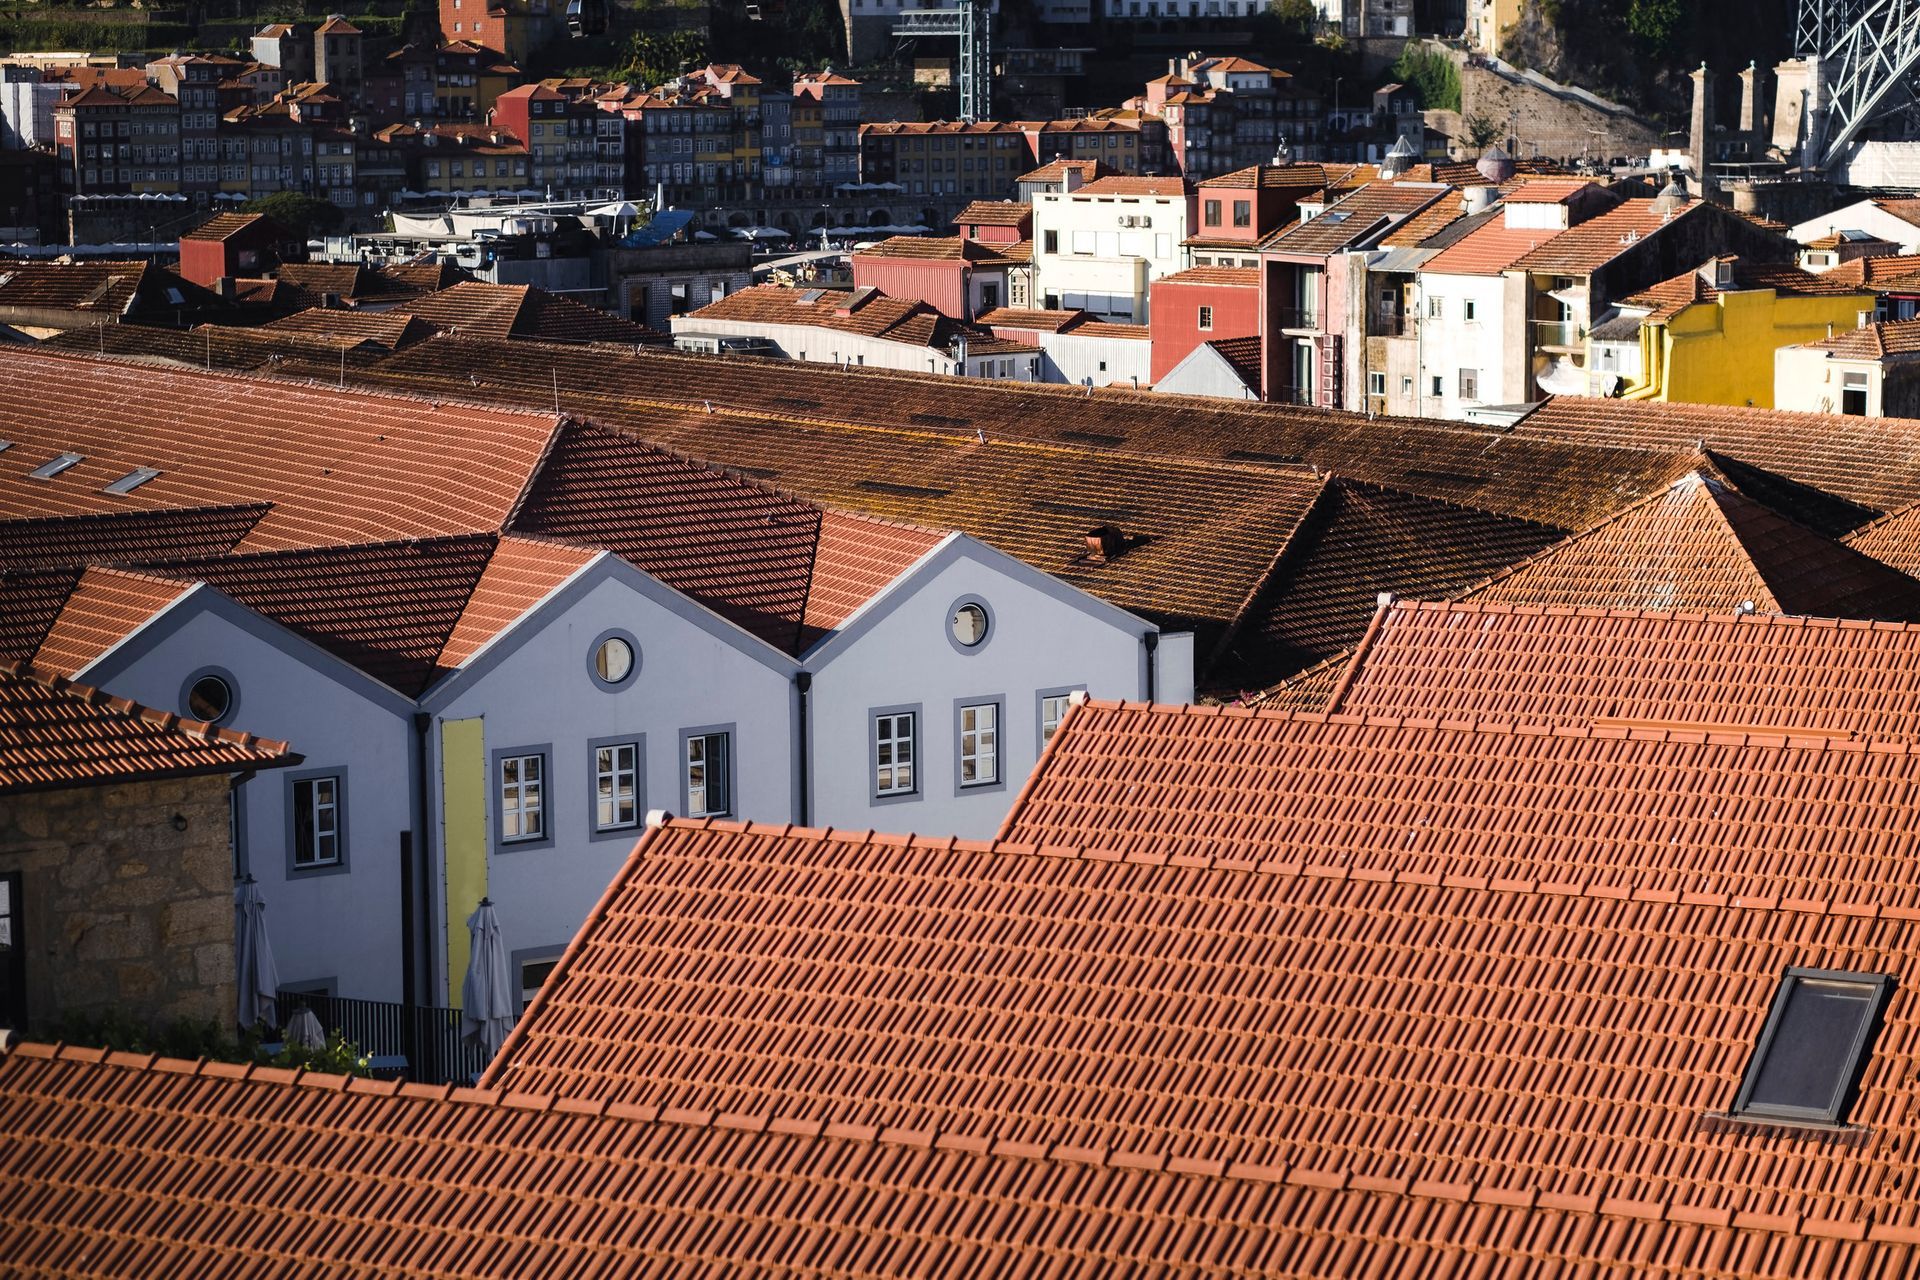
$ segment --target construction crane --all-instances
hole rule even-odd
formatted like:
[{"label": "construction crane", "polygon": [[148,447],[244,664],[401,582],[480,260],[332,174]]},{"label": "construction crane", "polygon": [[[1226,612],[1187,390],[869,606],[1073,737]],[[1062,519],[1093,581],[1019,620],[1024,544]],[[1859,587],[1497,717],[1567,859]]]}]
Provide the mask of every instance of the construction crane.
[{"label": "construction crane", "polygon": [[980,0],[964,0],[957,8],[903,10],[891,32],[897,37],[957,37],[959,41],[957,85],[961,120],[970,122],[991,120],[991,15],[987,5]]},{"label": "construction crane", "polygon": [[1839,163],[1847,146],[1875,119],[1911,101],[1915,71],[1920,62],[1920,0],[1800,0],[1796,48],[1808,67],[1808,122],[1803,164],[1824,171]]}]

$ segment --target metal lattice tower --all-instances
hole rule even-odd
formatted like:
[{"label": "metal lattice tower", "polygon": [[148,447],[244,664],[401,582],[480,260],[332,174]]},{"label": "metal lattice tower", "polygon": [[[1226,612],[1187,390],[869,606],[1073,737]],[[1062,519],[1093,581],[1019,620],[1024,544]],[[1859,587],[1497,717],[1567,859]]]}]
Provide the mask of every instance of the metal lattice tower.
[{"label": "metal lattice tower", "polygon": [[1913,96],[1913,81],[1920,58],[1920,0],[1800,0],[1797,47],[1810,64],[1809,121],[1804,163],[1824,171],[1839,161],[1844,150],[1873,119],[1901,106]]},{"label": "metal lattice tower", "polygon": [[891,33],[898,37],[957,37],[960,43],[957,80],[961,119],[970,122],[991,120],[991,14],[982,0],[966,0],[955,9],[903,9]]}]

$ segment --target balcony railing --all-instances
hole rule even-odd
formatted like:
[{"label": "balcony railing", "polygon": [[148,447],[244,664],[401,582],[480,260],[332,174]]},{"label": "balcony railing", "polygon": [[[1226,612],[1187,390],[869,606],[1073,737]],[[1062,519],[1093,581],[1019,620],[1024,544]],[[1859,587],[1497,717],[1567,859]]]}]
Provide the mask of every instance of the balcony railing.
[{"label": "balcony railing", "polygon": [[1320,318],[1317,308],[1280,307],[1275,309],[1274,315],[1281,329],[1318,330],[1320,326]]},{"label": "balcony railing", "polygon": [[1543,348],[1556,348],[1568,350],[1578,350],[1584,346],[1585,330],[1578,322],[1535,320],[1534,324],[1536,345]]},{"label": "balcony railing", "polygon": [[488,1064],[484,1051],[461,1036],[461,1010],[354,999],[282,990],[278,995],[282,1022],[301,1006],[311,1008],[324,1029],[337,1032],[371,1058],[375,1074],[429,1084],[470,1084]]},{"label": "balcony railing", "polygon": [[1406,313],[1396,310],[1375,310],[1372,314],[1371,324],[1368,331],[1370,336],[1385,337],[1398,337],[1412,330]]},{"label": "balcony railing", "polygon": [[1309,407],[1316,403],[1313,389],[1290,386],[1281,386],[1273,389],[1267,397],[1269,402]]}]

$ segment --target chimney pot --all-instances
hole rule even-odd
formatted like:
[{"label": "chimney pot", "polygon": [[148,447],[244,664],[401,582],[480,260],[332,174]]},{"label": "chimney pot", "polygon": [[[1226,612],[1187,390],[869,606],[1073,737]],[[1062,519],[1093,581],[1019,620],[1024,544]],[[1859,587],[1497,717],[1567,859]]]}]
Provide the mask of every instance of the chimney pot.
[{"label": "chimney pot", "polygon": [[1103,563],[1118,558],[1127,548],[1127,538],[1119,527],[1109,524],[1097,527],[1086,534],[1087,558],[1095,563]]}]

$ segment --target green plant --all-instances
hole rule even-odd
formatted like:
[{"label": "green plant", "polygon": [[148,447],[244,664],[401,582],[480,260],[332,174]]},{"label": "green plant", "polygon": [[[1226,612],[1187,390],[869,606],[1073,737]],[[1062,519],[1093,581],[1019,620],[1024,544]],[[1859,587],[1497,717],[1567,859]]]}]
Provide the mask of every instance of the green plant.
[{"label": "green plant", "polygon": [[1499,138],[1501,131],[1499,123],[1481,112],[1467,117],[1463,121],[1468,143],[1475,149],[1484,149]]},{"label": "green plant", "polygon": [[1419,95],[1422,108],[1457,111],[1461,108],[1461,85],[1458,69],[1452,59],[1439,52],[1410,45],[1405,46],[1389,73],[1392,78],[1415,89]]},{"label": "green plant", "polygon": [[705,64],[708,57],[704,33],[685,29],[672,31],[637,31],[629,42],[627,64],[623,73],[630,81],[650,87],[669,82],[687,71]]},{"label": "green plant", "polygon": [[297,192],[282,191],[246,203],[242,208],[246,212],[263,214],[300,236],[304,240],[339,228],[344,219],[344,212],[331,202]]},{"label": "green plant", "polygon": [[366,1076],[370,1073],[369,1058],[336,1029],[328,1032],[326,1046],[317,1049],[286,1043],[276,1054],[259,1059],[275,1067],[303,1069],[319,1073],[355,1076]]}]

